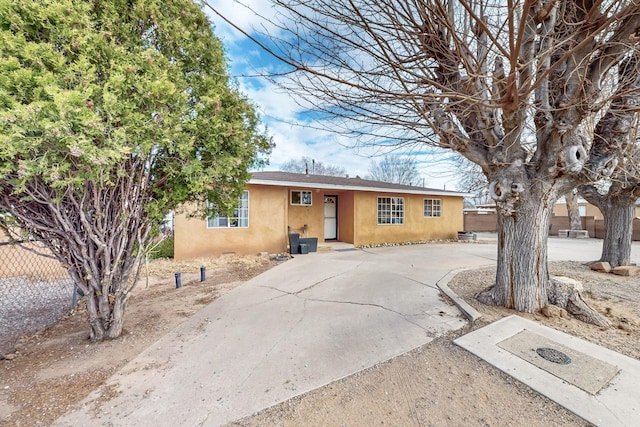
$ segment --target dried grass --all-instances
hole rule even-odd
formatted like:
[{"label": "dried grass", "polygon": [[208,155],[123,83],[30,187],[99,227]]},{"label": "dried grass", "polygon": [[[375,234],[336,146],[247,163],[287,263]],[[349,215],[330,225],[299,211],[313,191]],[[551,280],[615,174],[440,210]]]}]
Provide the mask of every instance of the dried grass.
[{"label": "dried grass", "polygon": [[224,255],[220,257],[199,258],[188,260],[184,260],[162,259],[150,261],[147,268],[143,268],[141,276],[145,277],[146,275],[158,277],[173,276],[174,272],[189,273],[199,273],[201,266],[205,266],[208,272],[223,269],[230,267],[248,269],[269,264],[269,258],[256,256]]}]

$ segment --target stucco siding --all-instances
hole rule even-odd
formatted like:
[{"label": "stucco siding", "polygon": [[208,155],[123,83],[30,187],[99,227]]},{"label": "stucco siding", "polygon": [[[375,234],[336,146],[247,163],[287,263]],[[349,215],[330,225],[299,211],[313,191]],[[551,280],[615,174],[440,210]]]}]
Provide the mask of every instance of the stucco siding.
[{"label": "stucco siding", "polygon": [[175,240],[174,249],[174,258],[179,259],[187,259],[208,256],[218,256],[225,253],[250,254],[257,254],[261,252],[277,253],[286,251],[288,242],[286,236],[287,228],[287,190],[281,187],[259,186],[249,185],[247,188],[249,192],[249,226],[245,228],[208,228],[206,220],[195,218],[188,218],[186,214],[176,215],[174,225]]},{"label": "stucco siding", "polygon": [[[249,194],[249,227],[207,228],[207,220],[190,218],[185,214],[175,216],[175,259],[185,259],[208,256],[216,256],[227,253],[256,254],[260,252],[278,253],[287,251],[288,241],[287,232],[299,233],[303,237],[317,237],[319,243],[325,242],[324,195],[337,196],[337,216],[338,240],[359,245],[457,238],[457,231],[463,230],[463,199],[459,196],[429,196],[415,194],[349,190],[330,190],[305,187],[299,188],[273,185],[255,184],[247,186]],[[377,225],[377,203],[379,197],[402,197],[404,201],[404,224]],[[424,217],[424,198],[441,200],[441,217]],[[311,205],[291,205],[291,190],[311,192]]]},{"label": "stucco siding", "polygon": [[293,191],[310,191],[312,204],[308,206],[291,205],[290,201],[291,195],[287,189],[288,216],[287,224],[290,228],[291,232],[299,233],[303,237],[317,237],[319,241],[323,241],[324,236],[323,232],[324,228],[324,198],[322,193],[308,188],[294,188]]},{"label": "stucco siding", "polygon": [[[354,243],[356,246],[370,244],[393,243],[439,239],[452,239],[457,237],[457,232],[463,230],[462,197],[451,197],[398,194],[382,194],[359,192],[355,196],[355,205],[356,227]],[[378,197],[404,197],[404,224],[377,224],[377,205]],[[424,198],[441,199],[442,213],[441,217],[424,217]]]},{"label": "stucco siding", "polygon": [[[578,205],[580,207],[585,207],[585,216],[592,216],[598,219],[603,219],[603,216],[600,210],[594,205],[587,203],[580,202]],[[566,203],[556,203],[553,209],[553,213],[557,216],[568,216],[568,213]]]},{"label": "stucco siding", "polygon": [[351,192],[343,192],[338,195],[338,240],[349,243],[353,243],[354,241],[355,226],[354,201],[354,194]]}]

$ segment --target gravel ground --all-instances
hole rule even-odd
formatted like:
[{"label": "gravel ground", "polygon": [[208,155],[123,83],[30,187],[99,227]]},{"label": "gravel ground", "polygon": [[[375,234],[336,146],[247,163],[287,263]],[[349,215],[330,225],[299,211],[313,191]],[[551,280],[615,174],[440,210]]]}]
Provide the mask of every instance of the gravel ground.
[{"label": "gravel ground", "polygon": [[26,276],[18,277],[0,278],[0,354],[11,352],[20,337],[32,335],[38,331],[55,323],[72,309],[74,286],[72,279],[64,279],[52,281],[33,280]]}]

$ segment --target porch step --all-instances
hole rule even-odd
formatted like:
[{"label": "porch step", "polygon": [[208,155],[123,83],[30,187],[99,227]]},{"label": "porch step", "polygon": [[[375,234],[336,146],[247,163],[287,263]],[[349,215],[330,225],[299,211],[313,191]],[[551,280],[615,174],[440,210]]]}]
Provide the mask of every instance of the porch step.
[{"label": "porch step", "polygon": [[332,242],[319,242],[318,245],[318,251],[332,251],[336,250],[355,249],[354,245],[350,243],[342,242],[336,242],[330,241]]}]

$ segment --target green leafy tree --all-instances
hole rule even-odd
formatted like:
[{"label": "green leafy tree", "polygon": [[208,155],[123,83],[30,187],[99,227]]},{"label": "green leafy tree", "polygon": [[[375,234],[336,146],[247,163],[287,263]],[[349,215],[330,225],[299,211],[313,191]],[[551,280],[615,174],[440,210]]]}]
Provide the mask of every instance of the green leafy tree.
[{"label": "green leafy tree", "polygon": [[221,44],[199,5],[190,0],[163,1],[159,0],[0,0],[0,209],[10,214],[1,218],[3,229],[15,225],[44,243],[66,267],[86,297],[92,341],[120,336],[127,298],[138,277],[141,260],[165,213],[190,200],[206,211],[206,201],[212,201],[222,212],[232,208],[249,177],[247,170],[267,154],[271,146],[268,138],[258,130],[259,119],[252,105],[230,84]]}]

